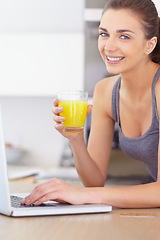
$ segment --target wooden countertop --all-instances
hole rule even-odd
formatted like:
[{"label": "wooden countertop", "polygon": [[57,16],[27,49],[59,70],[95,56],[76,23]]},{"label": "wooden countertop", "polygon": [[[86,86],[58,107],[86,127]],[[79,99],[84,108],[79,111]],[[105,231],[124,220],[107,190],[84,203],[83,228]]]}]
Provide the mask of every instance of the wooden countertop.
[{"label": "wooden countertop", "polygon": [[[152,240],[150,239],[158,240],[160,235],[160,229],[159,225],[160,219],[160,209],[119,209],[113,208],[112,213],[75,215],[53,216],[31,217],[24,217],[16,218],[0,215],[0,239],[7,240],[15,239],[32,240],[51,240],[49,239],[59,240],[63,239],[68,240],[96,240],[100,239],[101,240],[105,239],[112,240],[119,240],[123,239],[130,240]],[[11,192],[30,192],[36,184],[31,183],[19,182],[11,182],[10,185]],[[135,216],[130,214],[140,214],[139,216]],[[131,215],[122,215],[122,213],[126,213]],[[143,216],[148,215],[150,216]]]}]

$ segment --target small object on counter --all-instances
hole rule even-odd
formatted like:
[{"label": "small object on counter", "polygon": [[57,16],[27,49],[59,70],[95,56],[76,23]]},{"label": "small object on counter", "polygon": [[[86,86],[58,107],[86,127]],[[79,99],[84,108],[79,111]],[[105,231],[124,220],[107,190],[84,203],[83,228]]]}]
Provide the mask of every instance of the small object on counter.
[{"label": "small object on counter", "polygon": [[128,213],[124,212],[119,214],[121,215],[120,216],[136,217],[156,217],[156,214],[154,213],[130,213],[132,212]]},{"label": "small object on counter", "polygon": [[8,180],[11,182],[23,182],[32,183],[36,183],[37,181],[37,179],[35,175],[31,176],[30,176],[19,178]]},{"label": "small object on counter", "polygon": [[14,146],[10,143],[6,142],[5,145],[6,148],[12,148]]},{"label": "small object on counter", "polygon": [[23,161],[25,154],[26,156],[27,151],[24,149],[19,147],[15,147],[13,144],[9,143],[5,143],[6,151],[6,155],[7,163],[14,164],[15,164],[19,163]]}]

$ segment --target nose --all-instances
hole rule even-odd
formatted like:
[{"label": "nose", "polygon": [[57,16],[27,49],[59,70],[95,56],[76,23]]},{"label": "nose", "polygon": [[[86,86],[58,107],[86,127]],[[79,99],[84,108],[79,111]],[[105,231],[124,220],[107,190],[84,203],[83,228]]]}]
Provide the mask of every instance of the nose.
[{"label": "nose", "polygon": [[115,39],[111,38],[110,38],[106,40],[105,46],[105,50],[109,52],[113,51],[111,52],[113,52],[117,50],[117,45]]}]

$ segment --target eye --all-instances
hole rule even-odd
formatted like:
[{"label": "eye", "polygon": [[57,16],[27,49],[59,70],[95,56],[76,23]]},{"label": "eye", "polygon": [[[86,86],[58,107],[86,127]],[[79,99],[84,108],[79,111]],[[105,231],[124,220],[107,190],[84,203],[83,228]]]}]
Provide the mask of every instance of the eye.
[{"label": "eye", "polygon": [[131,39],[129,37],[125,35],[121,35],[120,38],[123,39]]},{"label": "eye", "polygon": [[104,32],[100,32],[99,35],[100,36],[105,37],[109,37],[109,34]]}]

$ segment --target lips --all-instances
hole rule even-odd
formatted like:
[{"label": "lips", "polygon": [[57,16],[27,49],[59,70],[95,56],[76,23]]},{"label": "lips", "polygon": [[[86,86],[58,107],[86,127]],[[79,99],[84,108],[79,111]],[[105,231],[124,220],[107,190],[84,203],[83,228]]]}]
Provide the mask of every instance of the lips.
[{"label": "lips", "polygon": [[125,57],[113,56],[107,56],[106,54],[106,61],[109,63],[117,63],[121,62],[124,58]]}]

